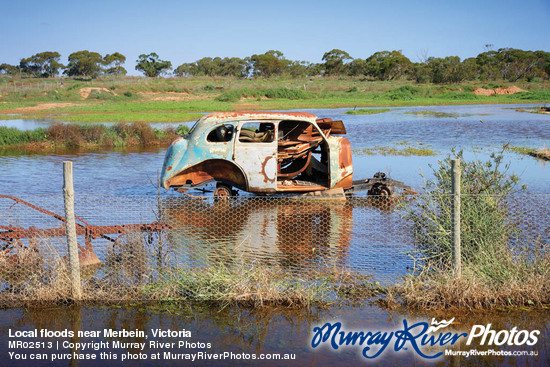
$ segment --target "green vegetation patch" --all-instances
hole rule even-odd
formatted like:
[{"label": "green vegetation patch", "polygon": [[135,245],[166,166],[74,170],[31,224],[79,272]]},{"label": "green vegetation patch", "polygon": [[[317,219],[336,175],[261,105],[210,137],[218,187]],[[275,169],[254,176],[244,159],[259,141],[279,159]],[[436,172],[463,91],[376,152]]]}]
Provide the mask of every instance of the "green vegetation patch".
[{"label": "green vegetation patch", "polygon": [[41,128],[33,130],[27,131],[22,131],[16,128],[12,128],[4,127],[0,126],[0,146],[4,146],[37,142],[45,141],[47,138],[47,134],[45,130]]},{"label": "green vegetation patch", "polygon": [[550,115],[550,107],[549,107],[543,106],[545,107],[529,107],[516,109],[517,112],[526,112],[530,113],[543,114]]},{"label": "green vegetation patch", "polygon": [[421,116],[428,116],[438,118],[455,118],[455,119],[459,117],[459,115],[455,113],[451,113],[436,111],[431,111],[428,110],[424,111],[409,111],[404,113],[407,114],[411,114]]},{"label": "green vegetation patch", "polygon": [[506,147],[505,145],[505,149],[509,151],[521,154],[529,155],[531,153],[535,151],[535,149],[533,148],[524,147],[512,146],[507,145]]},{"label": "green vegetation patch", "polygon": [[41,128],[29,131],[22,131],[15,128],[0,127],[0,146],[22,145],[43,142],[55,147],[77,147],[98,146],[115,147],[138,146],[158,146],[168,144],[180,135],[186,134],[190,128],[184,125],[180,125],[176,128],[168,127],[164,129],[152,128],[149,124],[142,122],[128,123],[120,122],[112,126],[98,125],[87,125],[56,123],[45,129]]},{"label": "green vegetation patch", "polygon": [[242,88],[226,91],[215,98],[216,101],[225,102],[236,102],[243,98],[247,98],[262,99],[263,97],[273,99],[280,99],[299,100],[308,98],[309,93],[301,89],[279,87],[277,88],[256,89],[246,88]]},{"label": "green vegetation patch", "polygon": [[[203,114],[195,113],[173,113],[153,112],[149,113],[133,112],[121,112],[119,113],[98,113],[76,114],[50,114],[46,115],[47,118],[66,122],[90,122],[94,123],[101,122],[142,122],[152,123],[185,122],[194,121],[203,116]],[[44,118],[43,114],[41,117]]]},{"label": "green vegetation patch", "polygon": [[168,299],[174,301],[188,301],[219,305],[223,307],[235,304],[248,307],[259,308],[267,306],[303,307],[318,306],[327,306],[338,302],[370,298],[384,293],[386,290],[367,276],[340,269],[327,269],[316,271],[298,278],[284,269],[278,267],[252,266],[245,264],[234,264],[230,266],[220,263],[215,266],[199,269],[174,269],[163,273],[160,280],[149,283],[142,290],[148,298],[159,299]]},{"label": "green vegetation patch", "polygon": [[451,183],[450,156],[439,162],[439,166],[434,169],[434,179],[426,181],[426,193],[407,203],[406,218],[412,222],[414,239],[417,245],[415,255],[417,267],[414,274],[409,275],[399,287],[399,295],[408,307],[424,309],[448,309],[453,307],[475,309],[501,307],[546,306],[550,305],[550,288],[546,287],[550,266],[547,246],[523,236],[517,224],[522,213],[513,213],[510,209],[509,195],[516,192],[519,178],[507,173],[508,166],[502,163],[502,153],[492,154],[489,161],[465,161],[460,151],[453,156],[461,160],[461,251],[462,275],[458,276],[454,271],[452,240],[453,216],[451,209],[453,197],[450,193]]},{"label": "green vegetation patch", "polygon": [[372,155],[395,156],[429,156],[436,155],[435,151],[429,148],[429,146],[426,147],[410,146],[408,142],[395,143],[400,147],[389,147],[377,146],[369,148],[358,149],[354,150],[353,154],[360,155]]},{"label": "green vegetation patch", "polygon": [[358,110],[353,109],[355,110],[350,110],[346,112],[346,114],[353,115],[364,115],[377,114],[391,111],[391,109],[356,109]]}]

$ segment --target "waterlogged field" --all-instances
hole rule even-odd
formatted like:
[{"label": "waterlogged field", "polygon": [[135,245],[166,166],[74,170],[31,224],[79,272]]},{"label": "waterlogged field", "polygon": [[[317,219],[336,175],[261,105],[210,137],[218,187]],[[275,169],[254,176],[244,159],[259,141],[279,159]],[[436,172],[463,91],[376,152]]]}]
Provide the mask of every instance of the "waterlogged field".
[{"label": "waterlogged field", "polygon": [[[152,305],[133,308],[85,308],[67,313],[66,307],[43,310],[5,310],[0,313],[2,352],[7,355],[7,328],[28,329],[32,328],[99,330],[106,328],[144,329],[167,328],[191,330],[193,342],[212,343],[212,349],[186,349],[174,353],[211,352],[296,354],[292,364],[351,365],[364,362],[363,347],[341,346],[338,351],[324,343],[315,348],[311,347],[313,327],[341,321],[344,330],[385,331],[403,329],[403,318],[411,323],[456,318],[449,331],[470,333],[473,325],[489,325],[503,338],[513,332],[540,330],[537,344],[529,345],[518,338],[516,345],[482,342],[480,336],[470,345],[463,343],[439,345],[421,350],[432,356],[448,348],[464,352],[475,349],[486,354],[442,356],[434,362],[442,365],[517,364],[546,365],[550,357],[549,311],[472,314],[448,312],[424,314],[385,310],[369,305],[337,307],[322,310],[300,311],[267,310],[259,311],[229,307],[221,311],[189,306],[161,311]],[[166,217],[174,223],[194,229],[192,239],[175,236],[174,242],[190,256],[187,260],[201,263],[217,256],[246,259],[278,257],[283,265],[296,269],[305,269],[314,260],[335,259],[386,280],[394,281],[413,265],[407,254],[411,244],[394,240],[400,236],[400,212],[364,205],[328,206],[309,213],[300,208],[256,204],[236,211],[240,214],[219,222],[207,221],[220,209],[208,204],[180,205],[193,199],[162,191],[161,197],[166,206]],[[507,144],[516,147],[541,148],[550,142],[550,116],[515,111],[521,106],[500,105],[397,107],[375,114],[345,114],[350,108],[309,110],[319,116],[344,121],[354,154],[354,178],[371,177],[376,171],[383,171],[421,192],[425,178],[431,178],[430,164],[434,166],[454,148],[464,150],[466,159],[477,158],[483,160]],[[78,209],[78,197],[84,203],[90,202],[94,195],[113,196],[129,202],[135,197],[148,197],[155,202],[157,193],[156,181],[164,157],[165,147],[138,150],[80,151],[63,150],[56,153],[40,154],[4,149],[0,158],[3,174],[0,180],[0,194],[40,199],[50,210],[62,212],[62,161],[73,160],[77,213],[93,219],[93,224],[107,224],[120,219],[120,213],[105,206],[105,210]],[[504,150],[504,161],[510,163],[509,171],[519,175],[528,195],[550,194],[550,166],[547,162],[510,150]],[[395,352],[395,344],[390,343],[378,358],[387,364],[434,364],[411,349]],[[222,232],[234,241],[205,252],[195,251],[202,244],[207,245]],[[9,120],[0,124],[29,130],[48,123],[43,121]],[[512,352],[538,352],[538,356],[497,355],[490,350]],[[406,154],[405,148],[430,149],[433,155]],[[164,350],[146,342],[143,353],[150,355]],[[336,238],[346,243],[338,249],[329,246]],[[114,351],[119,354],[140,352],[131,348]],[[147,217],[131,218],[140,221],[154,220],[154,212]],[[299,233],[300,243],[287,240]],[[307,225],[328,219],[328,225]],[[162,343],[173,342],[171,338],[156,338]],[[151,359],[132,363],[146,365],[151,363]],[[291,227],[291,223],[303,223],[304,227]],[[178,364],[182,361],[171,360],[165,364]],[[199,364],[208,365],[211,361],[201,360]],[[238,362],[254,364],[250,359]],[[395,233],[387,232],[386,228],[393,228]],[[81,341],[94,341],[91,337]]]}]

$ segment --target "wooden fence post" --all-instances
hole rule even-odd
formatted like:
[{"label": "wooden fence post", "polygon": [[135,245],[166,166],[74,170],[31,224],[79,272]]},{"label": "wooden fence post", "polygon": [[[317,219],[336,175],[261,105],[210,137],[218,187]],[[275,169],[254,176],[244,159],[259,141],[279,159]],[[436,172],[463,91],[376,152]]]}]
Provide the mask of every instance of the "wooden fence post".
[{"label": "wooden fence post", "polygon": [[63,161],[63,168],[64,186],[63,186],[65,210],[65,225],[69,258],[69,265],[73,299],[77,302],[81,300],[80,266],[79,261],[74,210],[74,199],[73,176],[72,161]]},{"label": "wooden fence post", "polygon": [[461,167],[459,159],[451,159],[452,183],[452,204],[453,202],[452,211],[452,253],[453,269],[455,277],[461,277],[461,196]]}]

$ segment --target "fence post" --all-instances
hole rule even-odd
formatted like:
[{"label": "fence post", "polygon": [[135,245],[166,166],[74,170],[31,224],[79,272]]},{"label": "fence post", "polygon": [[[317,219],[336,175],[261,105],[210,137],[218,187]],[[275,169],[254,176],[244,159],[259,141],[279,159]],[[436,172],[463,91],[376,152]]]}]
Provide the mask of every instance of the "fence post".
[{"label": "fence post", "polygon": [[453,204],[452,209],[452,253],[453,269],[455,277],[461,277],[461,196],[461,167],[459,159],[451,159],[452,195],[452,200]]},{"label": "fence post", "polygon": [[63,188],[65,209],[65,225],[69,258],[69,265],[73,299],[76,301],[81,301],[81,296],[80,268],[77,243],[75,218],[74,211],[74,199],[73,176],[72,161],[63,161],[63,172],[64,184]]}]

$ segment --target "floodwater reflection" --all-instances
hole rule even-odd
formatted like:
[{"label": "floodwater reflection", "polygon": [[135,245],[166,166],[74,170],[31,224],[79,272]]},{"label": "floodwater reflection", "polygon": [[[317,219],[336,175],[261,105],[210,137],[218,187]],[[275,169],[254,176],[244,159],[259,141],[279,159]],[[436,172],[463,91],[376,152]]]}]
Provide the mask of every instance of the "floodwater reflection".
[{"label": "floodwater reflection", "polygon": [[333,267],[344,268],[375,276],[376,280],[392,282],[405,273],[412,260],[407,255],[413,248],[412,233],[408,223],[400,214],[395,203],[390,203],[387,198],[377,198],[365,197],[342,201],[335,200],[249,196],[236,198],[226,202],[208,199],[200,200],[181,197],[167,197],[162,202],[161,218],[172,227],[168,236],[177,262],[200,267],[219,263],[230,264],[250,263],[276,265],[294,271],[319,270]]},{"label": "floodwater reflection", "polygon": [[[438,315],[417,313],[412,314],[402,310],[389,311],[370,306],[332,310],[311,309],[307,310],[269,309],[257,310],[229,307],[222,310],[214,308],[204,308],[188,304],[175,304],[170,306],[136,305],[132,307],[89,307],[69,306],[44,309],[13,309],[0,311],[0,353],[5,356],[2,366],[21,366],[24,362],[8,359],[8,331],[47,329],[51,331],[99,331],[100,336],[64,337],[39,337],[34,341],[60,343],[60,348],[55,350],[38,348],[31,351],[38,353],[69,353],[77,350],[61,343],[65,341],[84,343],[93,342],[108,342],[109,346],[95,351],[91,349],[80,352],[109,354],[102,362],[111,366],[182,365],[186,361],[165,359],[153,361],[151,355],[158,353],[195,353],[201,351],[207,353],[285,353],[295,355],[295,359],[288,361],[264,361],[261,365],[274,366],[288,365],[293,366],[352,366],[367,362],[361,355],[359,346],[341,346],[337,352],[329,347],[311,348],[311,329],[327,322],[344,321],[347,330],[367,331],[402,330],[404,318],[410,323],[424,321],[429,322],[434,315],[437,320],[456,318],[446,332],[469,333],[474,325],[491,325],[491,330],[540,330],[540,337],[535,345],[511,346],[507,344],[498,346],[480,345],[480,337],[471,345],[466,345],[465,339],[453,346],[437,347],[429,352],[433,354],[449,349],[464,351],[475,349],[479,351],[535,351],[537,356],[475,355],[466,358],[462,356],[444,356],[434,361],[422,358],[410,350],[394,351],[392,343],[375,361],[390,365],[480,366],[513,365],[546,366],[550,357],[549,332],[549,311],[530,311],[494,312],[490,314],[462,313],[454,311],[447,311]],[[54,362],[33,361],[33,366],[84,366],[97,365],[98,361],[75,361],[63,360]],[[104,336],[104,329],[135,331],[144,331],[146,337],[115,338]],[[151,334],[154,329],[169,330],[185,330],[191,333],[189,338],[155,337]],[[251,360],[218,360],[214,365],[257,365],[257,361]],[[177,344],[181,341],[193,343],[194,347],[176,348],[162,348],[150,341]],[[120,356],[127,353],[143,353],[146,359],[121,362]],[[142,351],[131,345],[113,349],[113,341],[122,342],[146,343]],[[213,365],[213,361],[204,359],[193,362],[193,365]]]},{"label": "floodwater reflection", "polygon": [[291,268],[298,269],[317,264],[324,261],[342,262],[348,254],[353,226],[353,207],[343,202],[320,200],[297,200],[276,198],[250,197],[227,201],[194,200],[186,198],[170,198],[163,202],[163,219],[171,226],[170,239],[173,246],[177,249],[185,249],[189,257],[188,262],[197,265],[204,265],[214,262],[258,261],[262,263],[276,264]]}]

